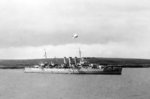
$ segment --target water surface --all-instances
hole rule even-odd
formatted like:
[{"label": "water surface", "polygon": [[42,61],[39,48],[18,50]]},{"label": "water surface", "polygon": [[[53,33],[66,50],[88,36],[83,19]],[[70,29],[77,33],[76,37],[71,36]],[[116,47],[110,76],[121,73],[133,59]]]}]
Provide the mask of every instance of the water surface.
[{"label": "water surface", "polygon": [[58,74],[53,74],[31,73],[24,73],[23,70],[9,70],[11,69],[5,70],[0,69],[0,99],[150,99],[150,68],[137,68],[135,69],[131,68],[133,69],[123,69],[123,71],[122,75],[80,75]]}]

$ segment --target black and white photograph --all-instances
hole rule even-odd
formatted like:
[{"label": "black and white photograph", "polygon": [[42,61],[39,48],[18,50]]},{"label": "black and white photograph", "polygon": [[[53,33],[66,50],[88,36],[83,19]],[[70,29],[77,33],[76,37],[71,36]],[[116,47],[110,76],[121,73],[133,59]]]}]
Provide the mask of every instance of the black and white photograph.
[{"label": "black and white photograph", "polygon": [[0,0],[0,99],[150,99],[150,0]]}]

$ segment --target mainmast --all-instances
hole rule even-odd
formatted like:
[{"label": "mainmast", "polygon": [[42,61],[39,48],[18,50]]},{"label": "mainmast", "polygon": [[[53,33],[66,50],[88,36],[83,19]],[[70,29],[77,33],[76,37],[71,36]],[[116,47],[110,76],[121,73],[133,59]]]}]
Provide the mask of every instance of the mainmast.
[{"label": "mainmast", "polygon": [[81,57],[81,51],[79,47],[79,57],[81,60],[82,55]]}]

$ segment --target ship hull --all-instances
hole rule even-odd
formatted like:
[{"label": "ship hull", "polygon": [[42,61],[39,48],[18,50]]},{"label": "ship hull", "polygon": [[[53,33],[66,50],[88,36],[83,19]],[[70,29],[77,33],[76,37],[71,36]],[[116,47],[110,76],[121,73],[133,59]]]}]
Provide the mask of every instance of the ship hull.
[{"label": "ship hull", "polygon": [[42,68],[44,69],[40,68],[25,68],[24,72],[25,71],[27,73],[45,73],[60,74],[121,74],[122,70],[122,68],[113,70],[109,70],[99,69],[75,69],[71,68],[73,69],[68,68],[70,69],[66,69],[52,68]]}]

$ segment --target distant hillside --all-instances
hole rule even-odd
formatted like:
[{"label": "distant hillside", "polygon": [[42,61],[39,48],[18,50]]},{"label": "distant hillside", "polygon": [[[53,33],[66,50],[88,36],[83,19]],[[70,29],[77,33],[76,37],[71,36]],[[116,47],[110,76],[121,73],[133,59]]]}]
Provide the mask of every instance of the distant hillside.
[{"label": "distant hillside", "polygon": [[[133,59],[117,58],[102,58],[92,57],[88,57],[86,58],[85,58],[88,62],[93,63],[101,64],[106,65],[125,65],[130,67],[131,65],[131,67],[144,65],[145,64],[150,64],[150,60],[148,59]],[[48,58],[50,59],[34,59],[18,60],[0,60],[0,68],[24,68],[26,66],[30,66],[41,63],[42,62],[51,62],[51,61],[57,64],[59,64],[63,63],[63,58],[52,58],[54,59],[50,58],[52,59]]]},{"label": "distant hillside", "polygon": [[127,64],[133,64],[137,65],[142,64],[150,64],[150,59],[140,59],[126,58],[98,58],[95,57],[91,58],[87,58],[88,61],[92,63],[106,64],[110,64],[115,65],[116,64],[120,65]]},{"label": "distant hillside", "polygon": [[15,68],[13,69],[18,68],[24,68],[26,66],[30,66],[45,62],[51,62],[51,61],[55,63],[59,64],[63,63],[63,59],[62,58],[59,58],[55,59],[32,59],[18,60],[0,60],[0,68],[5,68],[3,69],[8,68],[13,68],[11,69]]}]

